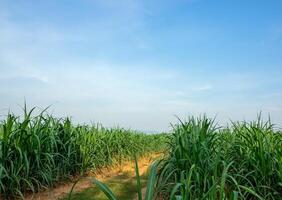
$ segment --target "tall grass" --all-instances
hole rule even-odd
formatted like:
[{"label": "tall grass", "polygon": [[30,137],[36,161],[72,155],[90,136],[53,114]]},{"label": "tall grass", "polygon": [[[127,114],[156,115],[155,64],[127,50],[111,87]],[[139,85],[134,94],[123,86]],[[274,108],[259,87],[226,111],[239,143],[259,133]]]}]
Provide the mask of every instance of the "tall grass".
[{"label": "tall grass", "polygon": [[185,122],[180,121],[180,123],[174,126],[173,132],[170,137],[168,157],[161,161],[161,168],[159,172],[156,193],[164,199],[259,199],[282,199],[282,136],[281,132],[275,131],[272,124],[268,121],[264,123],[260,118],[256,122],[246,123],[248,122],[232,123],[231,127],[222,129],[217,126],[214,121],[205,117],[196,119],[192,118]]},{"label": "tall grass", "polygon": [[33,113],[34,109],[28,111],[25,107],[23,119],[10,113],[6,116],[8,117],[0,123],[0,192],[5,200],[6,199],[17,197],[23,197],[25,192],[34,192],[46,187],[51,187],[56,182],[68,178],[73,175],[82,174],[88,170],[98,171],[101,167],[110,165],[121,161],[125,159],[132,159],[134,155],[143,155],[150,152],[161,150],[164,146],[164,135],[148,135],[132,131],[119,128],[108,129],[98,125],[89,126],[85,125],[74,125],[69,118],[61,119],[55,118],[44,111],[38,115],[34,116]]},{"label": "tall grass", "polygon": [[[212,200],[219,199],[282,199],[282,132],[274,129],[270,121],[263,122],[260,118],[254,122],[233,122],[230,127],[224,128],[219,127],[213,120],[204,116],[199,118],[190,118],[186,121],[181,121],[173,127],[172,134],[169,134],[168,151],[164,158],[153,166],[149,178],[145,199],[160,199],[181,200],[208,199]],[[34,192],[46,187],[51,187],[56,182],[78,174],[82,174],[88,170],[98,171],[102,167],[121,162],[147,153],[164,149],[167,136],[161,134],[155,135],[148,135],[120,128],[107,129],[99,125],[88,126],[84,125],[74,125],[69,118],[59,119],[53,117],[44,111],[38,115],[32,115],[34,109],[28,111],[25,107],[23,119],[10,113],[0,124],[0,191],[4,199],[23,196],[25,192]],[[136,170],[138,197],[141,200],[142,196],[137,161]],[[95,182],[105,193],[109,192],[109,198],[115,199],[114,194],[103,184],[97,181]]]}]

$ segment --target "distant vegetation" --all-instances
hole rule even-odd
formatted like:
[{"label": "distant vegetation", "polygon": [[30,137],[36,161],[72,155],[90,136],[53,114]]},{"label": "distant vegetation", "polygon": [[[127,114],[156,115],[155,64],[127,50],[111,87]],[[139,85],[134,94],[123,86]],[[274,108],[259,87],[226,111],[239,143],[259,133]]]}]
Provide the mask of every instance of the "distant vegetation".
[{"label": "distant vegetation", "polygon": [[0,192],[5,199],[21,196],[26,192],[34,192],[46,187],[50,187],[56,182],[70,177],[70,176],[82,174],[88,170],[96,171],[103,167],[118,163],[124,160],[131,159],[135,156],[147,155],[147,153],[159,151],[163,149],[165,145],[165,136],[161,134],[150,135],[120,128],[105,128],[100,125],[86,126],[88,125],[74,125],[69,118],[61,119],[55,118],[44,111],[37,116],[33,116],[33,109],[29,112],[25,107],[23,119],[10,113],[4,121],[0,122]]}]

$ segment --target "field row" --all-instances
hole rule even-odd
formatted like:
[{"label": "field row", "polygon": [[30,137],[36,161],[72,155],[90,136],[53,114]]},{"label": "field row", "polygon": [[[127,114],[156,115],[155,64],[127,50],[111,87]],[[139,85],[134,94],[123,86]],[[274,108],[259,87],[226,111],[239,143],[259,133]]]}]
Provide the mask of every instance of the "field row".
[{"label": "field row", "polygon": [[90,126],[84,125],[74,125],[70,119],[58,119],[51,116],[44,112],[36,116],[32,116],[33,110],[29,111],[25,110],[22,118],[9,114],[5,120],[0,123],[0,192],[4,198],[9,198],[17,196],[23,196],[27,192],[35,192],[45,187],[51,187],[55,182],[70,178],[71,176],[80,175],[89,170],[96,172],[103,167],[111,165],[124,160],[132,159],[136,156],[144,155],[148,153],[163,150],[165,143],[165,138],[163,134],[150,135],[120,128],[114,128],[110,129],[97,125]]}]

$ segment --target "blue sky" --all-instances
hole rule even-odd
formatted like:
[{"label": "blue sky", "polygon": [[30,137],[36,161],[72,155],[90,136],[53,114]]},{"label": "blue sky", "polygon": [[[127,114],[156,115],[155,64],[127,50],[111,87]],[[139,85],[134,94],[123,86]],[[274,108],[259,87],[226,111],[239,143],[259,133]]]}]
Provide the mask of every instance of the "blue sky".
[{"label": "blue sky", "polygon": [[153,0],[82,0],[78,1],[70,0],[24,0],[6,1],[0,0],[0,114],[6,114],[8,109],[18,113],[25,99],[30,107],[34,106],[45,107],[52,104],[50,111],[58,116],[72,116],[76,122],[100,122],[108,126],[118,125],[139,130],[161,131],[169,129],[169,123],[176,121],[174,115],[184,117],[206,113],[212,117],[216,116],[221,123],[226,123],[231,119],[235,120],[254,119],[261,110],[266,118],[269,114],[275,124],[282,125],[282,0],[239,0],[235,1],[181,0],[167,1]]}]

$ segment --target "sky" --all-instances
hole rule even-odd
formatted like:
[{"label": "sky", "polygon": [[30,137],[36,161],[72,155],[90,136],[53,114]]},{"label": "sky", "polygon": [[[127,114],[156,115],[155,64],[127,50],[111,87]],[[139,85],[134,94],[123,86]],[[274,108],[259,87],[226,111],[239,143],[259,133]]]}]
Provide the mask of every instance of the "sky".
[{"label": "sky", "polygon": [[276,0],[126,0],[0,0],[0,115],[5,116],[9,110],[17,114],[21,112],[25,100],[29,108],[36,106],[40,109],[51,106],[48,111],[58,117],[69,116],[77,123],[92,123],[99,122],[107,126],[118,126],[145,131],[165,131],[170,129],[170,123],[177,122],[176,115],[183,119],[193,115],[201,115],[205,113],[210,117],[214,117],[222,124],[235,120],[254,120],[261,111],[266,118],[270,115],[272,122],[280,126],[282,125],[282,0]]}]

